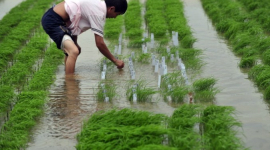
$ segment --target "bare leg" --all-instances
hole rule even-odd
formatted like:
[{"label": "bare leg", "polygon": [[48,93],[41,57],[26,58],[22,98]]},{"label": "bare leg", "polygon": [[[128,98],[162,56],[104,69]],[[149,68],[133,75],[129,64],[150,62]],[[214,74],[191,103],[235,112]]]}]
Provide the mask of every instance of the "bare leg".
[{"label": "bare leg", "polygon": [[64,61],[66,67],[66,65],[67,57],[69,57],[65,55],[65,60]]},{"label": "bare leg", "polygon": [[65,40],[63,43],[63,45],[64,51],[69,55],[65,57],[65,73],[68,74],[73,74],[75,71],[75,66],[77,58],[79,54],[79,51],[77,47],[74,43],[73,41],[69,40]]}]

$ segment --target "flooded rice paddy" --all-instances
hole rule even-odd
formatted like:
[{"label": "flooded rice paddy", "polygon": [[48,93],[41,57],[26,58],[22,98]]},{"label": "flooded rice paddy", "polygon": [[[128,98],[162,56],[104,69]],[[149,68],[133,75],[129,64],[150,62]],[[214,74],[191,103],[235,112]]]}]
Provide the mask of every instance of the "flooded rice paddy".
[{"label": "flooded rice paddy", "polygon": [[[28,150],[43,150],[47,149],[56,150],[71,150],[75,149],[76,142],[76,135],[80,130],[84,120],[96,111],[115,107],[120,108],[131,108],[150,111],[156,113],[161,113],[171,115],[176,107],[167,103],[155,96],[151,102],[142,104],[134,104],[127,101],[125,93],[126,83],[130,78],[127,61],[124,69],[119,71],[115,68],[107,74],[107,78],[114,80],[117,86],[117,98],[111,103],[107,103],[97,102],[96,95],[100,78],[100,59],[103,57],[95,46],[94,37],[92,31],[87,31],[79,37],[78,42],[82,48],[82,52],[77,61],[76,68],[76,72],[74,76],[64,76],[64,65],[60,65],[56,75],[55,83],[51,86],[50,93],[45,109],[45,113],[34,130],[32,140],[29,144]],[[243,135],[240,135],[248,147],[255,150],[267,150],[270,146],[270,118],[268,104],[262,99],[262,94],[258,92],[251,81],[247,79],[247,74],[243,72],[237,67],[240,60],[231,52],[230,48],[224,39],[218,35],[203,9],[199,0],[183,0],[185,9],[185,14],[188,20],[189,25],[193,31],[193,35],[197,40],[193,47],[203,50],[203,60],[206,64],[203,68],[202,77],[207,77],[212,76],[218,80],[216,86],[222,91],[216,95],[216,105],[227,106],[232,106],[236,108],[238,118],[243,124]],[[150,82],[149,86],[157,88],[157,75],[154,73],[151,64],[146,65],[135,65],[137,73],[136,75]],[[13,7],[22,1],[20,0],[12,1],[0,0],[0,19]],[[130,53],[130,50],[126,49],[125,54]]]}]

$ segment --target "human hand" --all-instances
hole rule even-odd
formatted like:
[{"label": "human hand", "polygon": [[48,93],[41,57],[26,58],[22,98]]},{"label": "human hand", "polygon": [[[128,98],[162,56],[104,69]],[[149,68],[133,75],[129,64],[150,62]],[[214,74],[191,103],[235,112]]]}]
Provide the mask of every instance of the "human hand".
[{"label": "human hand", "polygon": [[119,60],[117,59],[114,64],[116,65],[118,69],[122,69],[124,66],[124,62],[121,60]]}]

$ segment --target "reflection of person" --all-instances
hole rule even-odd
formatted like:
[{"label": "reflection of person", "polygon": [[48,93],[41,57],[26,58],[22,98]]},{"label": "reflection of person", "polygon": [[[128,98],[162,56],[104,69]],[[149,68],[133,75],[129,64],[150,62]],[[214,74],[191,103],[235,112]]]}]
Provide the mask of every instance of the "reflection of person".
[{"label": "reflection of person", "polygon": [[104,42],[103,37],[103,30],[106,18],[116,18],[117,16],[125,13],[127,9],[127,0],[65,0],[54,7],[48,10],[44,15],[42,19],[42,25],[47,34],[52,38],[57,45],[57,48],[63,50],[66,56],[65,59],[65,70],[66,74],[73,74],[75,69],[75,65],[77,58],[81,51],[81,49],[77,42],[77,36],[86,30],[91,29],[94,33],[95,37],[96,45],[102,54],[110,60],[119,68],[124,68],[124,62],[115,58],[110,52]]},{"label": "reflection of person", "polygon": [[64,118],[73,118],[77,116],[80,111],[80,99],[78,98],[80,90],[79,87],[79,82],[74,75],[66,75],[65,78],[63,90],[64,90],[63,93],[61,91],[61,97],[57,97],[62,99],[56,99],[58,100],[53,103],[53,108],[56,112],[55,113],[59,114],[59,117],[63,119]]},{"label": "reflection of person", "polygon": [[82,108],[81,100],[79,96],[80,91],[79,84],[79,80],[73,75],[66,75],[63,84],[63,88],[55,90],[54,94],[49,97],[51,97],[50,104],[51,116],[47,119],[53,121],[48,123],[49,132],[53,137],[68,138],[73,138],[78,131],[80,130],[81,124],[77,123],[82,121],[85,114],[84,110]]}]

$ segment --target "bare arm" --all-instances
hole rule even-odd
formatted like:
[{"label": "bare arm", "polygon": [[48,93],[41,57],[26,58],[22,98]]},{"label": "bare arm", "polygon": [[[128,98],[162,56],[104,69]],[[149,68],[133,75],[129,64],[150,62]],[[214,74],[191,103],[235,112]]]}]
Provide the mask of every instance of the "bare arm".
[{"label": "bare arm", "polygon": [[104,42],[103,37],[99,36],[100,35],[95,34],[95,37],[96,45],[99,50],[103,55],[114,63],[119,69],[124,67],[124,62],[121,60],[116,59],[111,53]]}]

